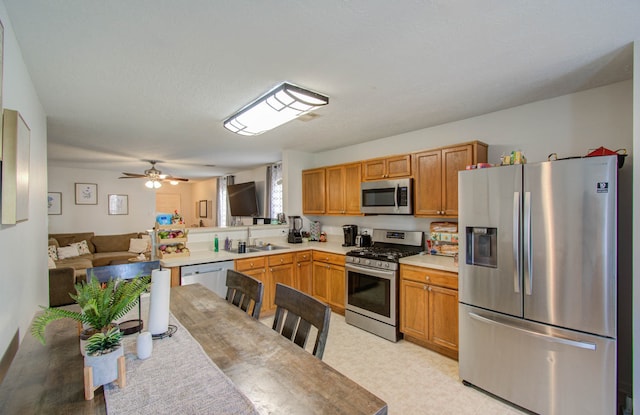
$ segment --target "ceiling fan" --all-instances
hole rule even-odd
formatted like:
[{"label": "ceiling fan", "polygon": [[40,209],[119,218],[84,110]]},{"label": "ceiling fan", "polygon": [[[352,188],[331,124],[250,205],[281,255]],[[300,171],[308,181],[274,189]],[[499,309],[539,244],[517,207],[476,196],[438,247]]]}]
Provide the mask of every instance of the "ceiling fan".
[{"label": "ceiling fan", "polygon": [[149,160],[152,168],[145,170],[143,174],[131,173],[122,172],[123,176],[119,177],[119,179],[142,178],[148,179],[144,186],[151,188],[157,188],[161,187],[161,182],[164,181],[171,183],[173,185],[177,185],[180,181],[188,183],[189,179],[170,176],[166,174],[162,174],[160,170],[156,169],[155,164],[158,162],[154,160]]}]

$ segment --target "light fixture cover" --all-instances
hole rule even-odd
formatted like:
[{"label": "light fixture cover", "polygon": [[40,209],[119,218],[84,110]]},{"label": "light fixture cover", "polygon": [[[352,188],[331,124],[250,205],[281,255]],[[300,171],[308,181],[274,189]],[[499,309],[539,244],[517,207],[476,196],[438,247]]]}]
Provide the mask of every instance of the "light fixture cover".
[{"label": "light fixture cover", "polygon": [[238,111],[223,122],[224,127],[235,133],[249,136],[258,135],[281,125],[317,108],[328,104],[329,98],[323,95],[286,82],[283,82],[259,98]]}]

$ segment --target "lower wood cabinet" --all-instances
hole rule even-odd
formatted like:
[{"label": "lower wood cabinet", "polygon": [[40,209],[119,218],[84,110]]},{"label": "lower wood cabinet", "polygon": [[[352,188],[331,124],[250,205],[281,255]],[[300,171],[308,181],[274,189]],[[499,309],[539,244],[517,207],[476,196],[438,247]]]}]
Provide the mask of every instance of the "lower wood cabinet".
[{"label": "lower wood cabinet", "polygon": [[272,296],[267,274],[267,256],[261,256],[259,257],[254,257],[243,259],[236,259],[234,262],[234,266],[235,270],[251,276],[262,282],[264,286],[263,299],[261,310],[261,316],[265,314],[269,313],[271,305],[268,300]]},{"label": "lower wood cabinet", "polygon": [[417,343],[454,359],[458,359],[458,281],[457,274],[449,272],[403,264],[400,266],[400,329],[406,340]]},{"label": "lower wood cabinet", "polygon": [[346,285],[345,272],[345,255],[328,253],[319,251],[313,251],[313,296],[329,304],[334,312],[344,314],[345,308]]},{"label": "lower wood cabinet", "polygon": [[263,304],[261,308],[261,316],[273,314],[276,308],[275,301],[275,287],[277,283],[289,285],[329,304],[334,311],[344,315],[345,305],[345,255],[308,250],[304,251],[268,255],[234,260],[234,269],[251,276],[261,281],[264,285]]},{"label": "lower wood cabinet", "polygon": [[313,279],[312,256],[310,249],[309,251],[301,251],[295,253],[294,276],[293,286],[297,289],[313,296]]}]

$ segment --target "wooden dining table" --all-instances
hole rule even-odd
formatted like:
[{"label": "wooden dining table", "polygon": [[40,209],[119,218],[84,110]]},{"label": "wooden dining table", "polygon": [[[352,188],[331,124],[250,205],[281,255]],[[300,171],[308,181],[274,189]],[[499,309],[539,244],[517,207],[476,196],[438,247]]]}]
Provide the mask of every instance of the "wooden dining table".
[{"label": "wooden dining table", "polygon": [[[171,288],[170,309],[172,314],[191,334],[209,357],[254,405],[259,413],[305,414],[387,414],[387,404],[358,384],[234,306],[199,284]],[[103,388],[98,389],[93,400],[84,400],[83,359],[80,354],[76,322],[67,319],[52,322],[46,330],[46,346],[42,345],[29,334],[25,336],[16,356],[0,387],[0,414],[107,414]],[[190,395],[184,399],[195,399]]]}]

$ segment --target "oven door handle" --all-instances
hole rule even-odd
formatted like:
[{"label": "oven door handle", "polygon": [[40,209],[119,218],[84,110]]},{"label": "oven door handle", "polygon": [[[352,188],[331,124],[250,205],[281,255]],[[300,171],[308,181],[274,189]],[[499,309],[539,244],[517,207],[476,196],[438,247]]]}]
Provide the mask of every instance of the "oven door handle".
[{"label": "oven door handle", "polygon": [[372,276],[385,279],[392,280],[396,278],[396,271],[376,269],[357,265],[351,263],[345,264],[345,270],[348,274],[348,271],[353,271]]}]

